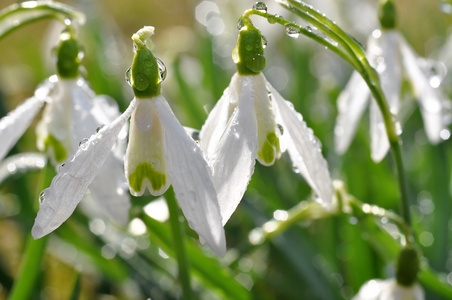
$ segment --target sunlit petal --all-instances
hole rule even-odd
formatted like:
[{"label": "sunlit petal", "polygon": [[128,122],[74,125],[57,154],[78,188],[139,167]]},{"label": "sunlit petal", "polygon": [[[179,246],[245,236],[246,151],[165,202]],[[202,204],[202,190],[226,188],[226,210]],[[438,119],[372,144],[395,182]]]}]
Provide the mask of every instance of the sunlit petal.
[{"label": "sunlit petal", "polygon": [[209,114],[205,123],[200,132],[200,146],[208,157],[212,156],[215,152],[219,142],[224,132],[232,114],[238,105],[238,98],[240,91],[241,83],[239,74],[235,74],[232,78],[229,87],[225,89],[224,93],[220,99]]},{"label": "sunlit petal", "polygon": [[139,99],[131,118],[130,127],[129,142],[125,158],[125,171],[131,193],[136,196],[142,196],[147,187],[151,194],[157,196],[162,194],[168,189],[170,182],[167,172],[164,151],[163,132],[161,123],[155,107],[155,99]]},{"label": "sunlit petal", "polygon": [[279,114],[279,118],[285,131],[281,137],[286,145],[294,166],[300,170],[300,172],[320,198],[320,201],[328,208],[332,208],[333,194],[332,182],[326,161],[322,155],[320,142],[315,137],[311,129],[307,127],[300,114],[294,110],[293,105],[287,101],[268,83],[266,84],[271,92]]},{"label": "sunlit petal", "polygon": [[2,160],[8,152],[15,144],[18,140],[23,134],[29,126],[33,119],[37,114],[42,106],[44,102],[44,100],[37,97],[31,97],[12,111],[7,115],[0,120],[0,160]]},{"label": "sunlit petal", "polygon": [[365,82],[359,73],[355,71],[344,89],[339,96],[337,102],[338,110],[338,114],[335,127],[335,149],[337,153],[342,154],[347,150],[355,133],[356,132],[359,120],[367,106],[370,96],[370,91]]},{"label": "sunlit petal", "polygon": [[257,125],[255,107],[253,76],[240,76],[241,80],[237,82],[238,86],[234,89],[238,95],[234,96],[240,98],[238,108],[233,114],[215,152],[215,155],[210,159],[213,170],[213,175],[215,187],[217,191],[221,211],[222,223],[226,223],[240,202],[246,190],[254,170],[255,161],[257,157],[257,150],[258,146],[257,137]]},{"label": "sunlit petal", "polygon": [[159,96],[153,99],[153,100],[164,131],[165,156],[169,175],[171,181],[180,206],[189,224],[207,243],[212,250],[219,256],[223,257],[225,253],[226,249],[224,230],[222,226],[221,219],[220,210],[216,193],[212,180],[210,168],[207,163],[200,148],[186,132],[172,112],[167,102],[163,96]]},{"label": "sunlit petal", "polygon": [[88,141],[81,145],[78,151],[66,161],[64,166],[53,179],[49,188],[43,191],[42,202],[32,230],[32,234],[35,239],[39,238],[51,232],[60,226],[73,212],[80,201],[83,197],[88,187],[109,155],[117,137],[135,107],[135,100],[133,100],[126,111],[119,117],[109,125],[104,127],[96,134],[90,137]]}]

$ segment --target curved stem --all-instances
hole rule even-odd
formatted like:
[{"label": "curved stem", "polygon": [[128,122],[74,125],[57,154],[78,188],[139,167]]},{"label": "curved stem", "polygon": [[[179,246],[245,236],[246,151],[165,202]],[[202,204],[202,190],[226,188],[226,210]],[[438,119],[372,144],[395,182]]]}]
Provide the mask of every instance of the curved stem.
[{"label": "curved stem", "polygon": [[[377,73],[370,65],[360,45],[332,21],[311,7],[297,0],[275,0],[280,4],[297,15],[316,26],[324,33],[344,48],[348,55],[346,61],[350,63],[362,76],[369,87],[373,97],[377,103],[382,114],[391,149],[391,153],[394,160],[398,180],[401,203],[401,212],[405,222],[410,226],[411,221],[407,191],[407,184],[403,164],[400,139],[397,133],[394,117],[390,111],[386,98],[382,90]],[[336,53],[333,48],[329,48]]]},{"label": "curved stem", "polygon": [[174,192],[171,186],[166,193],[165,198],[167,201],[170,217],[170,222],[173,235],[174,245],[177,260],[179,269],[179,277],[181,285],[182,285],[183,299],[192,299],[192,292],[191,288],[190,279],[189,265],[187,253],[185,247],[185,233],[182,227],[180,220],[180,209],[176,200]]}]

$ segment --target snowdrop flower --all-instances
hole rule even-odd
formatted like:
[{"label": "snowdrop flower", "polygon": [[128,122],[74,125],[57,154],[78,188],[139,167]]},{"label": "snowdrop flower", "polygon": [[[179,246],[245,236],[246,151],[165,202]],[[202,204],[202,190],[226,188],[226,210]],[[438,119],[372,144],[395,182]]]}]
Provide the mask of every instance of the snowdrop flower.
[{"label": "snowdrop flower", "polygon": [[[37,145],[40,150],[47,153],[50,160],[57,168],[78,148],[80,142],[82,142],[101,126],[110,122],[120,114],[115,102],[105,96],[96,96],[83,78],[79,76],[80,52],[78,42],[67,32],[63,32],[60,38],[60,43],[57,49],[57,75],[52,76],[37,88],[34,95],[6,116],[0,122],[0,139],[3,141],[0,146],[0,160],[4,157],[28,127],[41,108],[45,104],[43,116],[37,127]],[[131,207],[121,163],[125,148],[121,151],[121,144],[119,141],[112,154],[108,156],[108,161],[89,187],[94,198],[111,218],[120,224],[126,224],[128,220],[128,209]],[[122,142],[126,141],[124,132]]]},{"label": "snowdrop flower", "polygon": [[367,282],[361,287],[358,293],[352,300],[424,300],[424,292],[419,284],[415,284],[411,286],[404,286],[397,283],[395,278],[384,280],[374,279]]},{"label": "snowdrop flower", "polygon": [[[368,59],[379,74],[383,91],[386,96],[391,113],[395,116],[396,120],[400,120],[401,94],[402,78],[406,77],[410,82],[422,116],[427,137],[432,144],[436,144],[450,136],[448,127],[451,122],[450,109],[450,104],[447,98],[436,85],[431,83],[429,76],[424,70],[420,59],[415,53],[400,33],[394,29],[395,23],[394,8],[391,0],[383,4],[383,13],[380,19],[382,28],[373,32],[368,42]],[[339,113],[335,129],[336,152],[343,154],[348,148],[355,133],[360,118],[369,102],[371,92],[359,73],[355,71],[345,88],[339,96],[337,104]],[[385,156],[389,148],[389,143],[384,124],[382,115],[375,100],[372,98],[370,105],[371,157],[376,162],[381,161]]]},{"label": "snowdrop flower", "polygon": [[103,127],[98,133],[91,136],[68,161],[53,180],[50,187],[45,190],[45,201],[42,203],[32,231],[34,236],[42,236],[54,230],[71,215],[91,181],[104,163],[121,129],[131,116],[131,122],[128,143],[124,166],[127,180],[131,193],[140,197],[147,188],[152,195],[161,195],[172,185],[181,208],[189,224],[218,256],[224,256],[226,249],[224,231],[222,226],[219,206],[210,168],[196,142],[188,135],[171,110],[166,99],[161,94],[161,85],[164,65],[154,57],[146,45],[154,31],[154,27],[145,27],[133,35],[135,51],[132,65],[127,73],[135,95],[126,111],[109,125]]},{"label": "snowdrop flower", "polygon": [[266,166],[272,165],[276,159],[280,157],[281,152],[288,151],[294,166],[308,182],[324,204],[329,207],[332,201],[332,184],[326,162],[321,153],[321,145],[303,120],[301,115],[295,111],[292,104],[284,99],[268,82],[261,72],[266,64],[263,55],[262,35],[259,30],[253,26],[249,20],[244,20],[246,25],[240,31],[238,41],[233,53],[233,58],[237,68],[237,73],[233,76],[230,84],[209,115],[200,132],[200,145],[207,155],[213,170],[214,182],[218,193],[223,225],[227,222],[241,200],[254,171],[255,160]]}]

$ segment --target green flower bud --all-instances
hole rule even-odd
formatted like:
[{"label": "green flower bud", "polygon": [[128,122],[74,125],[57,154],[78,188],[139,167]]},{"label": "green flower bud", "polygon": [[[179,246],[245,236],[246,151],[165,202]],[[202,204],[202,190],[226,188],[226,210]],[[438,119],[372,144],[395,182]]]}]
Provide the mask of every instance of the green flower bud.
[{"label": "green flower bud", "polygon": [[391,0],[385,0],[381,3],[379,13],[379,18],[381,26],[384,29],[394,29],[396,26],[396,18],[397,16],[395,6],[393,1]]},{"label": "green flower bud", "polygon": [[417,274],[419,270],[419,257],[418,253],[416,249],[412,247],[407,247],[401,250],[397,263],[397,269],[396,278],[398,283],[403,286],[412,286],[416,282],[417,278]]},{"label": "green flower bud", "polygon": [[63,32],[60,37],[60,44],[56,47],[57,65],[57,73],[60,78],[71,79],[79,77],[79,66],[83,55],[79,44],[69,32]]},{"label": "green flower bud", "polygon": [[133,89],[136,98],[151,98],[160,95],[161,91],[161,82],[163,81],[164,71],[164,66],[160,67],[161,63],[159,63],[150,50],[147,45],[153,32],[153,27],[145,27],[132,36],[136,50],[133,59],[132,65],[127,74],[129,82]]},{"label": "green flower bud", "polygon": [[241,75],[254,75],[258,74],[263,70],[265,66],[265,62],[263,40],[260,30],[256,29],[249,21],[240,31],[236,46],[235,47],[232,54],[233,61],[236,63],[237,68],[237,72]]}]

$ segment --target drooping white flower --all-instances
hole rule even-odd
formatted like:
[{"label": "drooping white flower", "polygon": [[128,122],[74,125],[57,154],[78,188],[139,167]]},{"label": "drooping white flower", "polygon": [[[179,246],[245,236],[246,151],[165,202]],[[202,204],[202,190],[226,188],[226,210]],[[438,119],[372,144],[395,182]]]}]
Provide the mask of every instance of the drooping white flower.
[{"label": "drooping white flower", "polygon": [[221,222],[220,211],[210,169],[198,145],[186,132],[171,110],[166,100],[160,93],[161,74],[158,62],[145,44],[153,32],[153,28],[145,27],[132,37],[137,47],[130,73],[130,81],[135,94],[135,98],[124,113],[110,124],[100,129],[98,133],[91,136],[66,163],[53,180],[49,188],[43,191],[46,198],[41,204],[32,232],[34,237],[38,238],[54,230],[71,215],[86,190],[104,163],[121,129],[131,116],[130,132],[124,167],[131,194],[141,196],[146,188],[154,195],[161,195],[172,185],[181,208],[189,224],[218,256],[224,256],[226,248],[224,232]]},{"label": "drooping white flower", "polygon": [[[0,121],[0,139],[5,142],[0,144],[0,159],[2,159],[25,131],[45,103],[45,107],[41,121],[37,124],[37,145],[39,150],[46,152],[50,160],[57,169],[79,146],[88,137],[104,124],[108,124],[119,115],[119,110],[115,101],[105,96],[96,96],[83,78],[79,77],[79,71],[78,42],[68,33],[64,32],[60,38],[60,43],[57,49],[57,65],[58,75],[53,75],[42,83],[36,90],[34,96],[24,102]],[[90,190],[94,199],[103,209],[107,215],[119,224],[126,224],[128,220],[128,211],[130,207],[130,197],[127,192],[127,187],[122,167],[125,150],[126,129],[108,158],[108,163],[103,166],[98,176],[94,178],[90,186]],[[67,51],[68,47],[75,51]]]},{"label": "drooping white flower", "polygon": [[[401,121],[401,105],[402,83],[403,79],[407,78],[411,84],[413,95],[417,100],[423,120],[427,137],[432,144],[436,144],[450,135],[448,127],[451,122],[450,107],[449,101],[437,85],[432,85],[429,77],[422,64],[422,59],[418,57],[400,33],[392,28],[383,30],[375,30],[369,39],[367,53],[370,62],[380,75],[381,85],[387,99],[390,110],[397,121]],[[365,82],[356,70],[338,99],[338,109],[339,113],[336,124],[335,133],[336,151],[342,155],[348,148],[355,133],[358,122],[369,102],[370,96],[370,91]],[[384,124],[382,115],[374,99],[372,99],[370,105],[371,155],[375,162],[381,161],[385,156],[389,148],[389,143]]]},{"label": "drooping white flower", "polygon": [[318,196],[321,202],[330,208],[332,203],[333,194],[332,184],[326,162],[321,153],[321,145],[303,120],[301,115],[295,111],[292,104],[284,99],[267,81],[261,71],[265,63],[259,62],[262,57],[263,49],[258,53],[242,53],[248,49],[257,49],[262,42],[260,32],[249,23],[247,28],[243,28],[240,32],[239,39],[235,52],[235,61],[238,67],[238,72],[233,76],[230,84],[209,115],[200,133],[200,145],[207,155],[213,170],[214,183],[218,193],[223,224],[226,223],[240,202],[254,171],[255,159],[267,166],[272,165],[282,152],[287,150],[292,160],[294,166],[307,181]]},{"label": "drooping white flower", "polygon": [[408,287],[398,284],[396,280],[394,278],[390,279],[383,280],[377,279],[373,279],[365,283],[360,289],[357,294],[351,300],[424,300],[424,293],[422,287],[417,283]]}]

